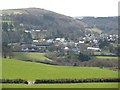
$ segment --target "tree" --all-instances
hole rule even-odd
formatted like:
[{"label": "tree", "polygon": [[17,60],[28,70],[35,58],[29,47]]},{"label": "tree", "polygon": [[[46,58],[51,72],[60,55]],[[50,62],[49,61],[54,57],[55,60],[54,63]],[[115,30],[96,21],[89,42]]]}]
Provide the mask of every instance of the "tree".
[{"label": "tree", "polygon": [[11,47],[7,45],[9,44],[5,42],[3,42],[2,45],[2,57],[5,58],[9,57],[10,58],[13,56]]},{"label": "tree", "polygon": [[31,43],[32,41],[32,37],[30,33],[22,32],[21,33],[20,38],[21,36],[20,41],[20,42]]},{"label": "tree", "polygon": [[79,65],[75,62],[73,66],[77,66]]},{"label": "tree", "polygon": [[106,47],[107,46],[108,47],[110,45],[108,41],[105,39],[104,40],[100,40],[99,43],[99,47],[102,48]]},{"label": "tree", "polygon": [[2,25],[2,27],[3,31],[8,32],[8,23],[7,22],[3,22]]},{"label": "tree", "polygon": [[87,61],[91,59],[91,57],[88,53],[84,52],[82,53],[81,51],[78,56],[78,59],[83,62],[83,61]]},{"label": "tree", "polygon": [[13,31],[13,27],[14,28],[12,24],[13,23],[9,24],[10,31]]}]

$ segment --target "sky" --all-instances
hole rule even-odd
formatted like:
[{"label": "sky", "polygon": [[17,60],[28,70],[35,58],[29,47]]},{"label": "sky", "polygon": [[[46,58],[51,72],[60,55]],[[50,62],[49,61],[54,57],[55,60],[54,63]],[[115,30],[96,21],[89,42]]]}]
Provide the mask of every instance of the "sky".
[{"label": "sky", "polygon": [[103,17],[114,16],[118,16],[118,4],[119,0],[1,0],[0,3],[0,10],[7,9],[11,9],[26,8],[33,7],[40,8],[56,12],[62,14],[69,16],[75,17],[76,16],[88,16]]}]

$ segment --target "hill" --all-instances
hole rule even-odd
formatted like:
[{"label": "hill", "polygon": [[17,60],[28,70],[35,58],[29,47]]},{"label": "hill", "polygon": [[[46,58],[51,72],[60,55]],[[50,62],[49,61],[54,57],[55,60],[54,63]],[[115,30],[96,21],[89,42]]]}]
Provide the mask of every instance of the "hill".
[{"label": "hill", "polygon": [[[72,34],[75,33],[75,37],[82,35],[83,33],[84,28],[86,25],[85,23],[79,20],[77,20],[71,17],[63,15],[50,11],[38,8],[26,8],[22,9],[16,9],[4,10],[2,11],[3,17],[2,15],[3,21],[13,21],[14,26],[16,30],[20,29],[29,30],[29,31],[34,30],[39,30],[48,32],[43,34],[43,36],[42,34],[43,38],[52,37],[71,37]],[[38,38],[41,38],[41,36],[38,36]]]},{"label": "hill", "polygon": [[[11,43],[24,42],[29,43],[34,39],[41,39],[45,38],[48,39],[52,38],[53,39],[58,37],[59,38],[63,38],[63,37],[67,40],[74,40],[74,41],[78,38],[85,35],[85,30],[99,33],[103,32],[101,33],[113,34],[113,33],[117,34],[118,31],[117,22],[118,17],[84,17],[81,19],[63,15],[51,11],[38,8],[25,8],[21,9],[14,9],[2,10],[2,17],[2,21],[0,21],[1,22],[3,23],[2,27],[4,30],[2,31],[6,31],[7,28],[8,30],[9,31],[14,31],[16,32],[7,32],[9,33],[3,32],[3,41]],[[29,33],[25,33],[25,29],[28,32],[32,32],[31,36]],[[35,32],[34,30],[39,30]],[[11,38],[8,40],[6,39]],[[22,36],[22,40],[21,38]],[[14,38],[15,37],[17,38]]]},{"label": "hill", "polygon": [[76,19],[78,19],[80,20],[87,24],[88,26],[88,28],[94,28],[92,29],[97,28],[103,32],[109,34],[118,34],[118,17],[116,16],[112,16],[114,17],[84,17],[81,19],[82,18],[79,19],[79,17]]},{"label": "hill", "polygon": [[13,55],[14,53],[14,58],[20,60],[29,60],[36,61],[34,60],[41,61],[52,61],[52,60],[47,58],[46,56],[45,58],[46,53],[42,53],[32,52],[14,52]]}]

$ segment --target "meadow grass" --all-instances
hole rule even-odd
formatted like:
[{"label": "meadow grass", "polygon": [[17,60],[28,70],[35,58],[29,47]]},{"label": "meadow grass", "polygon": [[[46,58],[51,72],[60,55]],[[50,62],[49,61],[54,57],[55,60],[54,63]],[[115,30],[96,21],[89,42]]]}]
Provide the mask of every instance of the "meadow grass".
[{"label": "meadow grass", "polygon": [[14,57],[15,59],[26,60],[33,60],[44,61],[45,60],[52,61],[52,60],[45,57],[45,54],[47,53],[43,53],[33,52],[14,52],[13,55],[14,53]]},{"label": "meadow grass", "polygon": [[118,83],[73,83],[75,84],[71,83],[73,84],[38,84],[32,85],[18,84],[3,84],[2,87],[5,88],[118,88]]},{"label": "meadow grass", "polygon": [[94,52],[94,55],[113,55],[113,53],[103,52]]},{"label": "meadow grass", "polygon": [[32,62],[28,62],[22,61],[11,59],[2,59],[2,73],[3,79],[23,79],[27,80],[44,79],[72,79],[89,78],[107,78],[112,77],[110,78],[117,77],[118,77],[118,72],[116,71],[114,71],[106,69],[102,69],[98,67],[83,67],[67,66],[63,66],[51,65],[39,63]]},{"label": "meadow grass", "polygon": [[115,47],[119,47],[120,45],[119,43],[110,43]]},{"label": "meadow grass", "polygon": [[104,56],[95,56],[96,58],[103,59],[118,59],[118,57],[114,57]]},{"label": "meadow grass", "polygon": [[[118,59],[118,57],[106,56],[95,56],[96,58],[103,59]],[[115,55],[113,53],[103,52],[94,52],[94,55]]]},{"label": "meadow grass", "polygon": [[14,21],[3,20],[1,21],[0,22],[6,22],[10,23]]},{"label": "meadow grass", "polygon": [[98,33],[102,33],[102,30],[101,30],[97,28],[90,28],[92,29],[87,29],[85,30],[93,31]]},{"label": "meadow grass", "polygon": [[27,14],[27,12],[23,10],[22,11],[20,10],[2,10],[2,14]]}]

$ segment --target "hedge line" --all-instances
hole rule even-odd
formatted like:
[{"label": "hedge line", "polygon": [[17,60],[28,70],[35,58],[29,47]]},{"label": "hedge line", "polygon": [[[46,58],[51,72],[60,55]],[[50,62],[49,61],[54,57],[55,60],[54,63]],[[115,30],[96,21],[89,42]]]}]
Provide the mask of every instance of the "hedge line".
[{"label": "hedge line", "polygon": [[[44,83],[83,83],[96,82],[120,82],[120,78],[89,78],[87,79],[39,79],[35,80],[35,84]],[[0,79],[0,83],[21,83],[28,84],[28,81],[20,79]]]},{"label": "hedge line", "polygon": [[0,79],[0,83],[27,83],[27,81],[26,80],[18,79]]},{"label": "hedge line", "polygon": [[120,82],[120,78],[90,78],[88,79],[40,79],[35,81],[35,84],[42,83],[81,83],[94,82]]},{"label": "hedge line", "polygon": [[93,56],[103,56],[114,57],[118,57],[118,55],[90,55]]},{"label": "hedge line", "polygon": [[45,61],[47,62],[43,61],[31,60],[23,60],[21,61],[33,62],[46,64],[53,65],[59,65],[54,63],[53,62],[47,61]]}]

